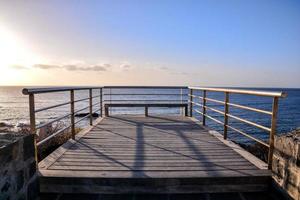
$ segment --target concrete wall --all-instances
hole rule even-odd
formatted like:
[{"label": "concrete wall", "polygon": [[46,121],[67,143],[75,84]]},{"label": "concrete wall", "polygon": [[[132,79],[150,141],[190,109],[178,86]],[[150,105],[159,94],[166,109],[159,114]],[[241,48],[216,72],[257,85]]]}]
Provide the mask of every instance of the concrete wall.
[{"label": "concrete wall", "polygon": [[293,132],[290,134],[275,138],[275,149],[272,166],[273,174],[273,178],[283,191],[287,192],[289,196],[296,200],[300,200],[300,130]]},{"label": "concrete wall", "polygon": [[[4,146],[0,147],[0,200],[12,199],[33,200],[37,199],[38,193],[38,183],[36,165],[35,159],[34,136],[32,135],[25,136],[19,137],[14,141],[8,142]],[[0,136],[4,138],[4,135]]]}]

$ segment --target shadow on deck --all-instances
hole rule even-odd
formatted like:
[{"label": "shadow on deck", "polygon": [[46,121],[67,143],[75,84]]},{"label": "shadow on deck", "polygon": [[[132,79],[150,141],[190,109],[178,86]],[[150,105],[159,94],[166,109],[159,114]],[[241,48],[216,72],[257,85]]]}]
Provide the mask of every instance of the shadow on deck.
[{"label": "shadow on deck", "polygon": [[137,193],[206,193],[229,192],[261,192],[267,190],[271,177],[270,173],[261,163],[237,146],[227,141],[223,141],[217,134],[200,125],[192,118],[180,116],[151,116],[147,117],[141,116],[122,115],[104,118],[94,126],[78,134],[76,140],[70,140],[65,144],[39,163],[40,175],[40,192],[57,193],[83,193],[106,194]]}]

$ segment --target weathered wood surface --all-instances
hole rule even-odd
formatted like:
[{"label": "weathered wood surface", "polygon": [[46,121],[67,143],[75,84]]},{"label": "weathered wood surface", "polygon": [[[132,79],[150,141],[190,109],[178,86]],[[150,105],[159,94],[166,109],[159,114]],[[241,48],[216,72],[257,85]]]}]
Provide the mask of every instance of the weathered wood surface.
[{"label": "weathered wood surface", "polygon": [[[39,164],[41,180],[41,190],[55,192],[59,190],[70,192],[91,192],[100,191],[105,193],[124,192],[166,192],[233,191],[258,191],[266,189],[270,174],[268,170],[258,168],[218,138],[209,133],[209,130],[187,117],[179,116],[168,117],[152,116],[151,117],[122,115],[122,116],[105,117],[102,121],[83,134],[77,137],[77,141],[71,140]],[[128,186],[124,189],[124,184]]]}]

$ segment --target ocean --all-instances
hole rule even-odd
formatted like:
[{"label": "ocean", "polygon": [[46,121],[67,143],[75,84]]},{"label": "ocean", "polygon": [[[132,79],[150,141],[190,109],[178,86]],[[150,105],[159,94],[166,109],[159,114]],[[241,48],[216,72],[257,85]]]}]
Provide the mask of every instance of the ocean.
[{"label": "ocean", "polygon": [[[17,127],[23,124],[28,124],[29,118],[28,97],[22,94],[23,87],[0,87],[0,121],[1,127],[0,131],[4,131],[5,126],[17,129]],[[282,91],[287,92],[288,96],[279,100],[279,110],[277,128],[277,134],[283,134],[292,130],[300,126],[300,89],[278,88],[246,88],[251,89],[269,91]],[[162,96],[154,95],[150,96],[136,95],[105,95],[104,100],[112,102],[116,102],[140,100],[158,102],[186,102],[188,98],[187,95],[187,90],[166,90],[160,90],[160,93],[165,93],[170,95]],[[232,94],[230,97],[230,102],[271,111],[272,103],[272,98],[244,95]],[[59,93],[52,93],[36,95],[36,108],[40,108],[69,101],[69,92],[61,92]],[[248,120],[270,127],[270,116],[253,112],[230,107],[230,113]],[[70,110],[69,105],[58,108],[52,109],[46,112],[37,113],[37,123],[45,122],[65,114]],[[240,122],[229,119],[229,124],[242,130],[260,139],[264,140],[268,140],[268,133]],[[137,89],[117,90],[119,89],[110,90],[106,89],[103,93],[108,94],[128,93],[139,94],[149,93],[154,94],[159,91],[151,89]],[[183,111],[177,108],[149,108],[149,114],[179,114]],[[143,108],[113,108],[111,114],[143,114]],[[246,138],[237,133],[230,131],[229,138],[241,142],[251,142]],[[215,92],[208,92],[208,97],[220,100],[224,100],[224,94]],[[207,120],[207,125],[218,131],[222,131],[223,127],[208,119]],[[75,93],[75,99],[79,99],[88,97],[88,91],[79,91]],[[80,102],[76,104],[76,111],[87,106],[87,102]],[[212,111],[208,111],[209,115],[213,116],[222,121],[223,117]],[[223,106],[210,103],[207,105],[223,111]],[[194,112],[194,116],[201,120],[201,116]],[[84,121],[78,125],[83,126],[88,122]],[[95,90],[95,95],[99,94],[99,90]],[[95,106],[95,110],[99,108],[100,104]],[[177,96],[171,94],[181,94]],[[95,104],[98,99],[94,99]],[[69,122],[67,119],[65,123]],[[88,112],[87,110],[82,112]]]}]

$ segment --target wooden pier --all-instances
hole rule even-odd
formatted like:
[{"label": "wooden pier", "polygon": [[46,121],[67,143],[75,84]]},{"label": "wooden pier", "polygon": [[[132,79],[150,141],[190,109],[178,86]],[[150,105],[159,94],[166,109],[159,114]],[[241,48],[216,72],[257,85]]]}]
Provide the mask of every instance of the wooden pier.
[{"label": "wooden pier", "polygon": [[[50,141],[60,134],[70,131],[72,138],[38,164],[41,193],[70,194],[74,193],[93,194],[145,194],[212,193],[247,192],[257,192],[266,191],[270,185],[273,153],[279,98],[283,98],[287,95],[282,92],[271,92],[247,90],[177,86],[105,86],[101,87],[32,88],[23,90],[23,94],[29,95],[30,127],[32,134],[36,134],[36,155],[40,146]],[[228,130],[233,131],[264,146],[269,149],[267,163],[261,161],[226,138]],[[256,108],[230,101],[230,94],[261,96],[260,97],[271,98],[270,110],[265,110]],[[70,101],[40,108],[35,104],[35,96],[42,93],[54,93],[57,92],[70,92]],[[68,105],[71,111],[41,124],[36,124],[36,113]],[[270,126],[263,125],[238,116],[231,113],[230,107],[244,111],[260,113],[271,119]],[[241,122],[266,132],[269,136],[269,141],[263,141],[235,127],[231,120]],[[70,124],[44,138],[39,138],[38,131],[43,128],[58,122],[70,119]],[[144,108],[144,115],[128,115],[111,113],[109,108],[113,107]],[[160,116],[149,111],[152,107],[157,109],[163,107],[182,110],[175,115],[166,115],[165,109]],[[206,126],[206,120],[211,120],[224,127],[223,132],[219,133]],[[76,125],[86,119],[90,126],[79,133],[75,132]],[[214,99],[206,94],[210,92],[224,93],[224,99]],[[82,99],[77,99],[75,93],[88,90],[88,97],[82,98],[82,94],[78,95]],[[81,112],[87,112],[86,116],[79,119],[74,116]],[[78,103],[88,102],[86,107],[77,107]],[[95,112],[99,118],[95,120]],[[219,106],[225,107],[222,111]],[[99,95],[94,94],[99,91]]]},{"label": "wooden pier", "polygon": [[118,116],[106,117],[90,128],[79,134],[75,140],[71,140],[58,149],[39,164],[40,174],[40,192],[65,193],[181,193],[222,192],[244,192],[263,191],[267,189],[270,181],[270,172],[266,169],[261,169],[249,161],[259,162],[247,154],[240,155],[241,149],[236,146],[229,146],[221,139],[210,133],[209,129],[203,127],[189,117],[176,116],[136,116],[120,115]]}]

